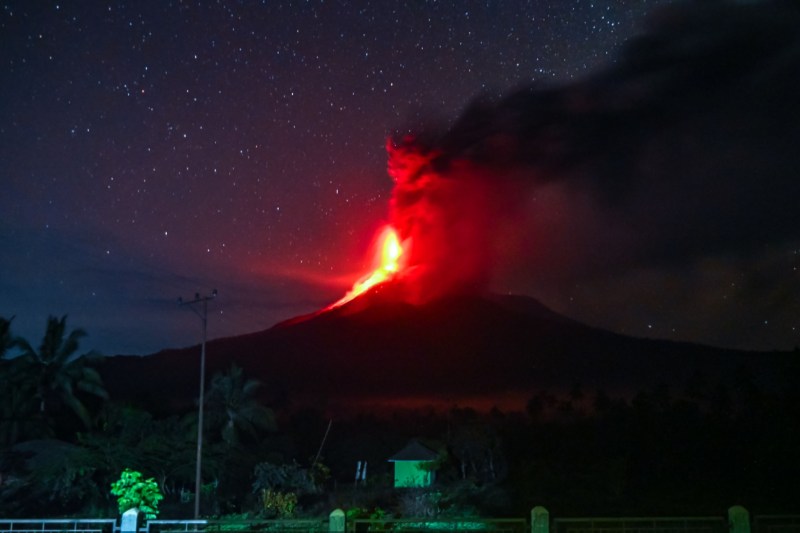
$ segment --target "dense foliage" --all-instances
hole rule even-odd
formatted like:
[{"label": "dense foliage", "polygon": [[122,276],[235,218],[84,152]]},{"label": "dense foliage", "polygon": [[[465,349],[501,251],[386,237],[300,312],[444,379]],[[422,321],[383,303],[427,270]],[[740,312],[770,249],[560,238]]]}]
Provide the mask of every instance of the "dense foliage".
[{"label": "dense foliage", "polygon": [[[762,385],[744,368],[734,376],[709,377],[698,373],[689,382],[634,392],[585,391],[579,386],[563,392],[533,391],[525,411],[478,413],[466,407],[442,412],[429,409],[337,418],[323,447],[325,461],[318,455],[330,418],[315,408],[268,409],[261,387],[236,367],[211,377],[207,396],[201,510],[203,516],[274,517],[322,517],[338,506],[352,517],[469,516],[526,516],[533,505],[544,505],[559,514],[718,514],[736,502],[760,513],[793,511],[800,484],[800,465],[795,458],[800,445],[800,364],[784,373],[785,382]],[[163,518],[186,518],[192,516],[197,423],[195,408],[155,415],[135,405],[119,405],[106,393],[95,367],[102,361],[90,354],[77,355],[81,330],[67,333],[63,318],[48,320],[45,337],[37,351],[11,334],[12,321],[0,319],[0,381],[4,385],[0,408],[0,517],[114,516],[131,505]],[[393,491],[391,463],[386,460],[416,437],[438,453],[435,485],[428,489]],[[369,471],[366,480],[355,479],[358,462]],[[144,481],[138,471],[153,476]],[[114,484],[114,494],[102,489]]]},{"label": "dense foliage", "polygon": [[158,504],[163,498],[158,486],[153,478],[143,479],[141,472],[125,469],[116,482],[112,483],[110,493],[117,498],[118,509],[120,514],[134,508],[143,513],[146,519],[155,519],[158,515]]}]

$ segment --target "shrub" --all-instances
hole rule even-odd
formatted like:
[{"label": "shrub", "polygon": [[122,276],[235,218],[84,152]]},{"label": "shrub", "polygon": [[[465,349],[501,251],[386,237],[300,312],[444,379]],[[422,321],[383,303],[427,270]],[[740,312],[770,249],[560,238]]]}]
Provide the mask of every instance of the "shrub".
[{"label": "shrub", "polygon": [[111,494],[117,497],[118,507],[121,514],[133,508],[137,508],[144,514],[146,519],[156,519],[158,514],[158,503],[163,497],[156,482],[151,478],[144,480],[141,472],[125,469],[118,480],[111,485]]},{"label": "shrub", "polygon": [[291,518],[294,514],[298,500],[296,493],[290,492],[286,493],[270,489],[266,489],[262,491],[262,508],[265,515],[270,517],[285,518]]}]

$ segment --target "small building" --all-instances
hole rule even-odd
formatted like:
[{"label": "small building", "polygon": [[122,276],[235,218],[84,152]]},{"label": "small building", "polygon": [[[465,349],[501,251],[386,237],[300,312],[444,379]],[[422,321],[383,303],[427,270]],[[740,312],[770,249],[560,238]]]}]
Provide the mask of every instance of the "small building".
[{"label": "small building", "polygon": [[416,440],[411,440],[404,448],[387,460],[394,463],[394,488],[427,487],[432,484],[435,478],[434,463],[438,457],[437,453],[423,445]]}]

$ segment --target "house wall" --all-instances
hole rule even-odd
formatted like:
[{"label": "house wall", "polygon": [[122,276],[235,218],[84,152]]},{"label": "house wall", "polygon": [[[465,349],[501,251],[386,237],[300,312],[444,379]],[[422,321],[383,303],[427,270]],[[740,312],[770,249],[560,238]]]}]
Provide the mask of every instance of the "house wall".
[{"label": "house wall", "polygon": [[394,471],[394,487],[425,487],[431,485],[433,478],[432,472],[428,470],[423,469],[424,462],[406,461],[396,461]]}]

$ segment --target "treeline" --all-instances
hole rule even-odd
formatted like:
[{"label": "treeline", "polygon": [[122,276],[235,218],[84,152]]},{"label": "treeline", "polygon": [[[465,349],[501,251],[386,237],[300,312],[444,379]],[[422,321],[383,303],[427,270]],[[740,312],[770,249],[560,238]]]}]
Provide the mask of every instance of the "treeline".
[{"label": "treeline", "polygon": [[[201,512],[204,516],[269,517],[326,516],[334,507],[345,509],[350,517],[489,516],[526,517],[533,505],[544,505],[557,515],[717,515],[733,504],[743,504],[753,513],[796,513],[800,482],[800,370],[800,365],[785,370],[785,383],[763,387],[743,368],[735,376],[696,376],[688,383],[635,392],[584,391],[578,384],[567,394],[533,390],[525,411],[480,413],[463,406],[444,412],[428,408],[380,415],[366,412],[333,420],[321,409],[264,406],[261,386],[235,366],[210,378],[206,396]],[[83,330],[68,331],[65,317],[49,319],[39,348],[11,334],[12,321],[0,319],[0,402],[0,517],[116,516],[116,504],[108,489],[126,467],[155,478],[164,497],[160,518],[191,518],[194,499],[197,408],[156,416],[134,403],[119,404],[106,390],[97,370],[104,358],[78,350]],[[438,453],[435,484],[427,489],[393,490],[391,457],[414,437]],[[368,472],[365,481],[355,479],[359,462]]]},{"label": "treeline", "polygon": [[[117,509],[109,487],[127,467],[155,478],[166,497],[163,507],[182,517],[190,516],[194,494],[198,415],[196,410],[158,418],[135,405],[116,403],[107,392],[96,369],[104,360],[96,353],[79,353],[79,340],[86,335],[80,328],[67,333],[66,318],[49,318],[39,349],[11,334],[12,321],[0,318],[2,403],[0,409],[0,516],[113,516]],[[285,461],[279,449],[271,444],[276,429],[274,413],[255,399],[259,385],[234,366],[226,373],[212,376],[205,401],[203,485],[208,514],[217,514],[246,506],[257,507],[257,494],[253,494],[253,473],[258,464],[267,460]]]}]

